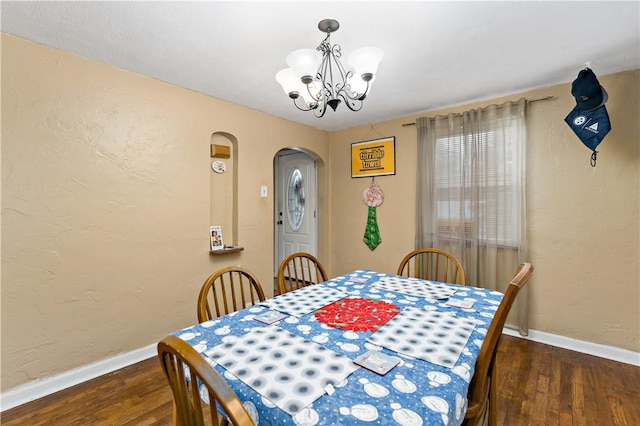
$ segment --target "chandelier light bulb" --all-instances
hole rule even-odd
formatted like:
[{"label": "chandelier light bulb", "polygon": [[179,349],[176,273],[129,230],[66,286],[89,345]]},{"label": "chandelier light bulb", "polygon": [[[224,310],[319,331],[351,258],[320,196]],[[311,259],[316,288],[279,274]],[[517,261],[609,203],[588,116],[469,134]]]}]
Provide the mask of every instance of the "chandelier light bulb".
[{"label": "chandelier light bulb", "polygon": [[[295,99],[302,91],[306,91],[306,87],[304,86],[291,68],[286,68],[278,72],[275,77],[277,82],[281,85],[285,93],[290,97]],[[295,97],[291,95],[295,93]]]},{"label": "chandelier light bulb", "polygon": [[382,50],[376,47],[364,47],[358,49],[351,53],[348,60],[349,63],[355,70],[354,74],[361,77],[366,74],[372,75],[369,79],[376,74],[379,64],[382,60],[384,55]]},{"label": "chandelier light bulb", "polygon": [[[366,92],[371,90],[372,85],[375,80],[375,76],[372,76],[371,80],[367,81],[362,78],[362,76],[355,72],[347,81],[353,96],[357,96],[358,94],[362,95],[359,99],[364,99]],[[368,87],[366,86],[368,82]]]},{"label": "chandelier light bulb", "polygon": [[320,51],[313,49],[299,49],[289,54],[286,59],[287,64],[304,84],[309,84],[314,78],[318,71],[318,68],[322,60],[322,54]]}]

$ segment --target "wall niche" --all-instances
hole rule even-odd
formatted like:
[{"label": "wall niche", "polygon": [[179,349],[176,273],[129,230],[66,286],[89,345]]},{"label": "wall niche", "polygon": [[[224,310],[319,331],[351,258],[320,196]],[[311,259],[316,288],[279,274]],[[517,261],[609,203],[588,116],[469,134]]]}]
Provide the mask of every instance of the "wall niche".
[{"label": "wall niche", "polygon": [[210,250],[210,254],[223,254],[241,251],[243,247],[239,247],[238,236],[238,189],[237,138],[231,134],[224,132],[216,132],[211,135],[209,151],[211,168],[210,169],[210,226],[221,225],[224,246],[223,250]]}]

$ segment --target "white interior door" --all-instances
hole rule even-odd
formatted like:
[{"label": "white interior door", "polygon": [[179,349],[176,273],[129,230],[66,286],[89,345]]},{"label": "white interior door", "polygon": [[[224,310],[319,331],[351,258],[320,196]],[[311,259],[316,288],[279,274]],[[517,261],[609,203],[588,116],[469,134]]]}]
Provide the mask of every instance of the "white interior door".
[{"label": "white interior door", "polygon": [[274,277],[281,261],[290,254],[301,251],[317,255],[317,219],[316,215],[317,193],[316,161],[308,155],[298,151],[289,151],[278,155],[276,162],[276,200],[275,204],[276,234],[276,255],[274,271]]}]

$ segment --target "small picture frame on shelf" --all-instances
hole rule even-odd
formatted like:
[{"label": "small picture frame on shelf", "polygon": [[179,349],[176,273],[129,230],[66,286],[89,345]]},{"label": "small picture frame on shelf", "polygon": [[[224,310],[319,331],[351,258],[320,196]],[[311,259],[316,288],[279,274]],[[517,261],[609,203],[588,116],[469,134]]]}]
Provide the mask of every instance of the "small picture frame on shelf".
[{"label": "small picture frame on shelf", "polygon": [[210,250],[214,251],[218,250],[222,250],[224,247],[223,238],[222,233],[221,226],[210,226]]}]

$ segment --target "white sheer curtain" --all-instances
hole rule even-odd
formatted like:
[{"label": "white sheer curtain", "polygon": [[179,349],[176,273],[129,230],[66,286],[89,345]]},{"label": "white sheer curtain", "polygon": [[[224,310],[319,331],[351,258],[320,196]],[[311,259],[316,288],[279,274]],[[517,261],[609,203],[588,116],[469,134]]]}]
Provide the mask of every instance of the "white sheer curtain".
[{"label": "white sheer curtain", "polygon": [[[416,247],[435,247],[449,251],[460,260],[465,270],[467,284],[503,291],[520,262],[527,261],[525,156],[526,150],[526,99],[472,110],[459,114],[417,119],[418,145],[417,218]],[[522,335],[528,334],[528,293],[526,287],[520,292],[509,321],[515,322]]]}]

